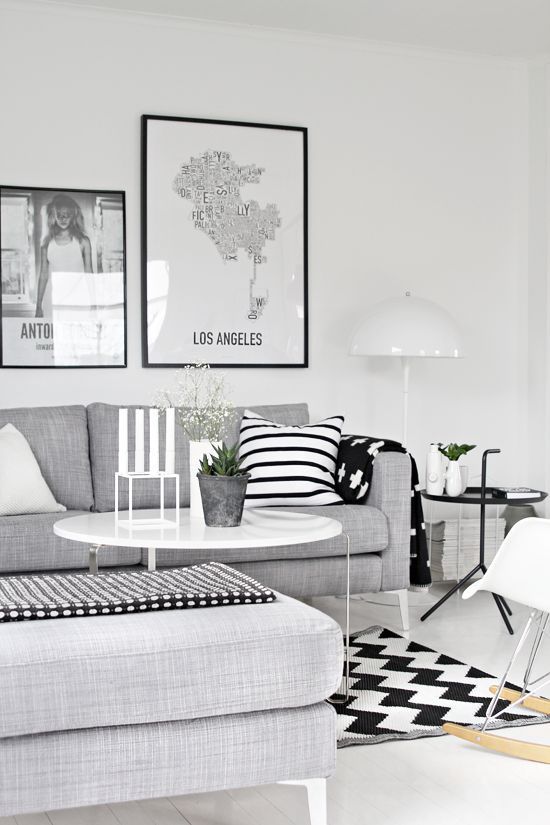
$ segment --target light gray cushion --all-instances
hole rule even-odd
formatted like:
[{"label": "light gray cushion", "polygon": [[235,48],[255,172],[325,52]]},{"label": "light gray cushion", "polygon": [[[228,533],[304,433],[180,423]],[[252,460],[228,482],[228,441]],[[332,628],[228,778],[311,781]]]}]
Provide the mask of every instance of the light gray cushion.
[{"label": "light gray cushion", "polygon": [[[90,454],[95,500],[95,510],[102,512],[112,511],[114,507],[114,475],[117,469],[118,457],[118,406],[101,403],[93,403],[87,407],[90,441]],[[188,439],[180,426],[176,426],[176,444],[175,469],[180,475],[180,504],[185,507],[189,506],[189,448]],[[258,406],[253,408],[262,415],[270,416],[275,421],[282,424],[297,424],[308,423],[307,404],[292,404],[290,405]],[[158,485],[148,482],[135,482],[134,487],[134,506],[141,509],[159,507]],[[244,408],[238,408],[234,420],[229,426],[224,437],[229,444],[238,441],[238,431]],[[134,416],[130,414],[128,423],[129,439],[129,451],[134,452]],[[166,492],[166,506],[175,507],[175,493],[171,483],[167,483]],[[162,469],[165,446],[164,427],[161,422],[160,430],[159,447]],[[120,508],[127,509],[128,505],[127,489],[121,483]],[[147,455],[149,447],[148,427],[146,422],[145,431],[145,451]]]},{"label": "light gray cushion", "polygon": [[[289,596],[299,598],[309,598],[323,596],[346,595],[347,566],[345,558],[344,557],[292,559],[283,562],[275,560],[240,562],[232,564],[235,568],[265,583],[270,588],[284,593]],[[375,553],[355,555],[350,558],[350,590],[352,594],[379,592],[381,588],[382,562],[380,555]]]},{"label": "light gray cushion", "polygon": [[[56,513],[0,517],[0,574],[60,569],[80,569],[88,567],[88,546],[84,543],[70,541],[56,536],[52,530],[55,522],[72,516],[81,515],[83,511],[69,511],[65,513]],[[99,565],[104,566],[132,565],[140,562],[142,553],[139,548],[102,547],[99,556]]]},{"label": "light gray cushion", "polygon": [[[0,740],[0,817],[85,806],[237,788],[288,780],[327,777],[334,773],[336,758],[336,715],[331,705],[320,703],[312,706],[182,721],[59,732]],[[66,822],[81,821],[67,812]]]},{"label": "light gray cushion", "polygon": [[[157,550],[157,565],[162,566],[187,565],[215,560],[231,564],[235,562],[274,559],[278,560],[342,556],[346,555],[346,541],[343,534],[334,538],[318,542],[269,548],[238,548],[214,551],[200,548],[193,550]],[[329,505],[310,507],[290,507],[280,508],[287,512],[297,512],[336,519],[343,525],[343,532],[350,535],[350,553],[355,554],[376,553],[386,548],[388,544],[388,524],[385,515],[378,509],[365,505]],[[144,550],[142,564],[147,564],[147,554]]]},{"label": "light gray cushion", "polygon": [[313,704],[323,700],[337,689],[342,671],[342,636],[340,628],[330,617],[283,595],[275,602],[263,605],[244,605],[196,610],[185,610],[6,624],[1,627],[0,664],[0,738],[39,732],[186,719]]},{"label": "light gray cushion", "polygon": [[55,499],[69,510],[90,510],[93,506],[93,495],[90,463],[86,409],[82,406],[59,406],[57,407],[34,407],[7,409],[0,409],[0,428],[11,422],[25,437],[33,452],[45,480]]}]

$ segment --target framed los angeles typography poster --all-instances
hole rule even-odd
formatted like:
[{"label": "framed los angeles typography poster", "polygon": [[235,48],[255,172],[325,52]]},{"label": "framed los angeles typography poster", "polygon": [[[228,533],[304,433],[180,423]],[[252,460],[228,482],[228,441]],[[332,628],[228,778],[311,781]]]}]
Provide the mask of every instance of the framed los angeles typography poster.
[{"label": "framed los angeles typography poster", "polygon": [[307,129],[300,127],[146,115],[142,116],[142,305],[143,365],[150,367],[180,366],[199,362],[221,367],[306,367],[307,361]]},{"label": "framed los angeles typography poster", "polygon": [[5,186],[0,186],[1,301],[1,367],[126,367],[125,212],[124,192]]}]

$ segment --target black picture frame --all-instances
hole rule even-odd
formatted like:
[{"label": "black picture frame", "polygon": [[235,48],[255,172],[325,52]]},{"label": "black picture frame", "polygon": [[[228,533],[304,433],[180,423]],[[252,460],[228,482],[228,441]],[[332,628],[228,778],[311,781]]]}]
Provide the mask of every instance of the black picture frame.
[{"label": "black picture frame", "polygon": [[[0,249],[2,255],[0,269],[2,287],[0,291],[0,368],[7,369],[117,369],[127,367],[127,318],[126,197],[125,191],[99,188],[89,189],[70,187],[19,186],[11,185],[0,185],[0,203],[4,208],[8,199],[26,199],[30,210],[26,230],[28,237],[28,260],[24,260],[26,251],[21,249],[14,250],[7,236],[13,234],[5,224],[0,210]],[[118,350],[111,363],[93,363],[95,356],[82,352],[67,356],[61,347],[56,355],[55,348],[58,328],[65,328],[69,323],[60,310],[41,321],[37,321],[38,282],[40,278],[42,250],[46,237],[45,214],[57,196],[63,196],[77,203],[80,208],[85,203],[88,216],[93,203],[94,214],[91,240],[88,226],[84,225],[89,244],[93,268],[77,275],[121,275],[121,282],[108,284],[110,294],[108,307],[101,304],[106,295],[96,278],[94,286],[94,303],[87,306],[91,313],[95,313],[95,320],[86,322],[95,326],[97,340],[99,327],[121,327],[121,332],[115,339]],[[53,347],[53,363],[26,363],[23,354],[21,362],[13,362],[13,356],[7,356],[6,327],[15,319],[29,319],[20,323],[28,325],[49,325],[53,330],[45,340]],[[105,217],[109,213],[121,212],[116,221],[115,239],[121,241],[121,248],[114,250],[106,242]],[[18,268],[13,279],[11,270],[6,272],[9,261],[9,253],[23,259],[23,265]],[[14,295],[18,288],[9,289],[9,280],[14,280],[24,294]],[[41,340],[36,329],[28,333],[32,340]],[[59,363],[64,357],[70,360],[82,359],[82,363]],[[69,314],[69,301],[74,300],[74,295],[64,303],[63,309]],[[70,306],[86,309],[81,299]],[[121,265],[121,270],[104,268]],[[98,214],[101,220],[101,231],[97,225]],[[40,219],[36,220],[37,205],[40,213]],[[105,354],[102,359],[109,362],[110,356]],[[102,242],[98,241],[98,230],[102,235]],[[85,329],[85,321],[80,321],[81,329]],[[22,202],[19,206],[23,212],[26,207]],[[49,352],[44,344],[42,352]],[[114,236],[111,228],[110,239]]]},{"label": "black picture frame", "polygon": [[[229,368],[308,368],[309,362],[308,264],[308,132],[307,127],[227,120],[147,114],[141,116],[141,219],[142,299],[142,366],[147,367],[181,367],[198,362],[207,363],[212,367]],[[204,161],[203,168],[206,168],[206,156],[216,154],[215,150],[224,149],[223,139],[220,146],[220,127],[227,127],[231,130],[254,130],[254,135],[258,136],[263,134],[257,130],[265,130],[264,135],[294,136],[297,156],[294,160],[295,167],[300,167],[299,181],[300,201],[298,205],[300,229],[293,228],[293,243],[295,248],[299,248],[299,262],[297,266],[300,284],[295,293],[300,292],[294,304],[288,303],[298,318],[301,313],[300,324],[288,322],[294,336],[289,335],[288,349],[294,348],[295,355],[281,358],[273,357],[263,358],[256,354],[248,361],[246,357],[236,360],[233,356],[240,342],[231,347],[228,360],[221,359],[213,353],[214,347],[208,342],[204,345],[197,345],[193,340],[193,352],[188,344],[189,357],[169,345],[159,356],[152,354],[150,329],[153,325],[150,315],[148,296],[152,294],[151,281],[155,278],[149,272],[149,254],[158,254],[159,245],[156,240],[152,241],[151,214],[162,215],[164,211],[161,205],[155,201],[149,181],[153,152],[162,157],[165,164],[165,152],[157,152],[162,142],[162,137],[156,136],[153,140],[150,129],[160,124],[165,128],[168,136],[172,127],[179,128],[179,134],[183,136],[182,125],[194,125],[204,129],[205,133],[213,129],[211,142],[195,140],[194,146],[200,146],[200,149],[192,149],[193,140],[184,141],[177,147],[178,161],[170,167],[172,182],[168,173],[163,177],[164,187],[163,192],[167,199],[175,193],[168,191],[168,184],[173,182],[182,169],[190,168],[196,170],[198,161]],[[255,184],[264,171],[262,159],[250,158],[250,151],[239,151],[239,158],[234,160],[230,151],[224,151],[229,157],[228,163],[252,164],[243,168],[259,170]],[[248,324],[247,330],[251,335],[247,338],[245,332],[240,331],[240,339],[236,328],[229,331],[223,331],[224,340],[243,341],[242,346],[249,347],[245,354],[250,354],[251,349],[250,342],[253,331]],[[208,237],[201,239],[211,247],[207,251],[213,263],[217,255],[216,245],[219,253],[219,236],[215,243],[211,243],[214,233],[218,226],[211,222],[210,231],[202,230]],[[166,306],[182,305],[186,302],[180,298],[183,290],[179,287],[180,295],[177,301],[166,292],[164,299]],[[285,145],[285,141],[281,141],[281,154],[280,161],[283,165],[289,162],[289,145]],[[254,277],[249,279],[250,308],[253,301],[253,283],[256,277],[256,259],[254,255]],[[280,293],[289,288],[288,275],[284,285],[276,280],[274,288]],[[215,325],[212,333],[214,341],[219,340],[220,332],[219,325]],[[161,263],[168,262],[167,266],[171,266],[178,255],[161,259]],[[264,203],[266,199],[260,192],[258,186],[258,200]],[[177,330],[172,331],[175,337],[182,332],[182,323]],[[273,141],[266,141],[273,157]],[[212,290],[206,294],[208,302],[212,303]],[[166,234],[173,238],[176,233],[168,228]],[[221,313],[226,311],[227,303],[219,308]],[[267,205],[273,208],[278,213],[277,203]],[[229,254],[224,261],[237,259]],[[186,216],[182,213],[182,226],[188,229],[183,222]],[[235,145],[234,132],[230,144]],[[245,320],[250,321],[252,309]],[[283,183],[279,183],[278,190],[282,191]],[[171,147],[173,142],[171,138],[167,142]],[[261,304],[262,315],[266,308]],[[205,306],[202,301],[195,306]],[[286,144],[292,144],[292,140],[286,140]],[[184,323],[183,328],[191,334]],[[176,209],[175,205],[171,204],[170,209]],[[267,240],[273,241],[273,231],[271,237]],[[264,263],[268,256],[262,256]],[[274,230],[275,234],[281,223]],[[262,298],[254,299],[261,302]],[[263,332],[262,341],[265,337]]]}]

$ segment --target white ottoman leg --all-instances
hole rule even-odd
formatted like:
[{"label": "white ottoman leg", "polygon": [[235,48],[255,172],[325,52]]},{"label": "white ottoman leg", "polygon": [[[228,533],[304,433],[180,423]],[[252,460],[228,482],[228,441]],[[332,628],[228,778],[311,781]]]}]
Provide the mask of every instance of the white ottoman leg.
[{"label": "white ottoman leg", "polygon": [[310,820],[311,825],[327,825],[327,810],[326,783],[326,779],[311,779],[305,781],[308,797]]},{"label": "white ottoman leg", "polygon": [[322,778],[314,778],[316,779],[298,780],[287,780],[281,781],[277,784],[297,785],[301,785],[305,786],[307,790],[310,821],[310,825],[327,825],[327,810],[326,779]]}]

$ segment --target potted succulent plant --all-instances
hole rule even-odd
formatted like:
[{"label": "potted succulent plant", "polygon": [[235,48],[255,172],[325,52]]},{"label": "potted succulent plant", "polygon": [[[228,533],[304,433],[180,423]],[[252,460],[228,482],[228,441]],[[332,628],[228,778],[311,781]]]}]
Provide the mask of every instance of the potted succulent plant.
[{"label": "potted succulent plant", "polygon": [[442,444],[439,444],[439,450],[449,461],[445,477],[446,481],[445,490],[448,496],[455,497],[461,494],[467,486],[467,468],[463,468],[466,472],[462,475],[459,463],[459,459],[475,448],[476,445],[450,443],[444,447]]},{"label": "potted succulent plant", "polygon": [[199,466],[198,479],[202,501],[204,517],[206,525],[212,527],[233,527],[240,526],[249,475],[241,466],[241,460],[238,455],[238,444],[227,446],[224,442],[219,446],[214,447],[211,454],[204,454]]}]

